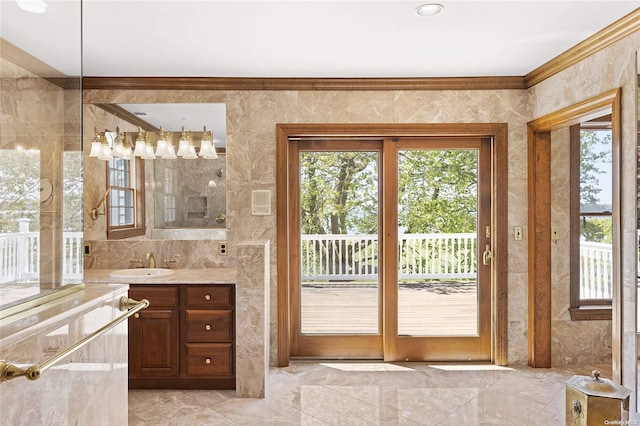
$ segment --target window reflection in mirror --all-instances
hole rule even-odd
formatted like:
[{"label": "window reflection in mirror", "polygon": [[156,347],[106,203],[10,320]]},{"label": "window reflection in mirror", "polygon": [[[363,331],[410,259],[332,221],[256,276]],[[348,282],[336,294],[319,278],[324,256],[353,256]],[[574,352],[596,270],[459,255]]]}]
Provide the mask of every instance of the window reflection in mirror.
[{"label": "window reflection in mirror", "polygon": [[187,159],[163,160],[154,162],[155,200],[155,219],[154,228],[159,229],[182,228],[226,228],[226,155],[219,153],[217,159]]}]

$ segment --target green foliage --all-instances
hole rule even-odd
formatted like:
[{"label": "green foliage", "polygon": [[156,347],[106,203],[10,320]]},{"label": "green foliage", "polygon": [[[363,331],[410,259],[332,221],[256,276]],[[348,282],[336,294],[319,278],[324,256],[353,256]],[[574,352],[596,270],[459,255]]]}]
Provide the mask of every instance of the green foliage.
[{"label": "green foliage", "polygon": [[[40,203],[40,152],[32,150],[27,151],[15,150],[0,150],[0,233],[17,232],[19,227],[17,219],[24,218],[30,219],[30,231],[38,231],[40,227],[40,210],[47,207],[51,200]],[[64,152],[63,177],[63,231],[82,231],[83,203],[82,152]]]},{"label": "green foliage", "polygon": [[612,221],[611,217],[598,218],[594,217],[585,217],[580,222],[580,234],[583,240],[589,242],[607,243],[612,244]]},{"label": "green foliage", "polygon": [[[477,197],[477,150],[408,150],[400,152],[398,163],[399,177],[398,187],[399,225],[408,233],[443,233],[474,232],[476,225]],[[303,234],[343,234],[356,233],[365,234],[378,232],[378,154],[371,152],[305,152],[300,155],[301,205],[301,226]]]},{"label": "green foliage", "polygon": [[477,200],[477,150],[416,150],[414,151],[403,151],[399,153],[398,167],[399,191],[399,224],[406,233],[452,233],[475,232],[476,224]]},{"label": "green foliage", "polygon": [[30,230],[39,230],[39,191],[40,169],[40,151],[0,150],[0,232],[18,232],[18,224],[17,219],[22,218],[31,219]]},{"label": "green foliage", "polygon": [[599,203],[599,199],[598,195],[602,190],[599,184],[599,175],[603,173],[602,165],[606,163],[611,164],[611,149],[606,147],[610,147],[612,142],[610,133],[600,137],[596,131],[590,130],[582,130],[580,133],[580,202],[582,206],[591,206]]},{"label": "green foliage", "polygon": [[300,155],[301,207],[301,229],[303,234],[321,234],[376,233],[378,226],[378,154],[373,152],[305,152]]}]

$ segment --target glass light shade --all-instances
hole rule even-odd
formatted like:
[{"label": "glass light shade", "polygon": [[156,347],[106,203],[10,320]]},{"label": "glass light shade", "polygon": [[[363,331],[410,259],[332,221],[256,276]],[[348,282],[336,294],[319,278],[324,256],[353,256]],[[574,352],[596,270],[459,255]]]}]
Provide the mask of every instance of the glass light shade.
[{"label": "glass light shade", "polygon": [[145,152],[140,157],[146,160],[155,159],[155,156],[153,148],[151,145],[145,145]]},{"label": "glass light shade", "polygon": [[123,147],[123,151],[121,157],[124,160],[131,160],[133,157],[133,151],[131,147],[129,146],[125,146],[127,147]]},{"label": "glass light shade", "polygon": [[101,148],[101,154],[97,157],[101,160],[108,161],[113,159],[112,150],[110,146],[106,144],[102,144]]},{"label": "glass light shade", "polygon": [[137,139],[135,145],[135,149],[133,153],[135,157],[136,156],[140,157],[144,155],[146,155],[145,154],[147,150],[147,145],[145,141],[141,139]]},{"label": "glass light shade", "polygon": [[117,156],[122,157],[122,156],[124,152],[124,146],[121,139],[118,138],[117,137],[114,145],[113,148],[113,155]]},{"label": "glass light shade", "polygon": [[177,156],[182,157],[189,154],[189,150],[190,144],[188,140],[186,139],[180,139],[179,144],[178,153],[177,151]]},{"label": "glass light shade", "polygon": [[200,149],[198,155],[207,159],[213,159],[218,158],[218,156],[211,142],[211,141],[202,139]]},{"label": "glass light shade", "polygon": [[102,143],[94,140],[91,144],[91,150],[89,154],[89,157],[97,158],[101,156],[102,154]]},{"label": "glass light shade", "polygon": [[197,159],[197,155],[195,149],[195,147],[189,143],[188,152],[187,154],[182,157],[185,159]]},{"label": "glass light shade", "polygon": [[177,158],[173,145],[168,145],[166,151],[166,153],[162,155],[162,158],[165,159],[175,159]]},{"label": "glass light shade", "polygon": [[155,154],[158,157],[162,157],[167,151],[167,141],[163,139],[159,139],[157,143]]}]

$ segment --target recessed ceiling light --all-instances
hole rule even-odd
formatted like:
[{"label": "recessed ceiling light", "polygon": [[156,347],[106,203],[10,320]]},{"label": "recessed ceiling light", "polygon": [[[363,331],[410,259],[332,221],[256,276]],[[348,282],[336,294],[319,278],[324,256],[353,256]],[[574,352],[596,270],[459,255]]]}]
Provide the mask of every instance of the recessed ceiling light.
[{"label": "recessed ceiling light", "polygon": [[439,14],[445,9],[441,4],[433,3],[428,3],[420,6],[415,10],[416,14],[420,16],[434,16]]},{"label": "recessed ceiling light", "polygon": [[34,13],[45,13],[48,5],[45,0],[17,0],[17,3],[20,8],[26,11]]}]

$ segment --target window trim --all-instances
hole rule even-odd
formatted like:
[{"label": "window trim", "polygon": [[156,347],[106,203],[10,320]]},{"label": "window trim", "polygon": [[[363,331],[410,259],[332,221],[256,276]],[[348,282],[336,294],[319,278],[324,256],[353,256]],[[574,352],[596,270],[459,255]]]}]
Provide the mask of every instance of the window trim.
[{"label": "window trim", "polygon": [[[581,218],[580,199],[580,138],[581,124],[570,125],[570,193],[569,197],[570,205],[570,239],[569,243],[570,257],[570,305],[569,309],[572,321],[595,320],[612,320],[612,299],[580,299],[580,222]],[[614,148],[615,140],[612,136],[612,151]],[[611,214],[613,227],[613,211]],[[615,192],[615,180],[613,190]]]},{"label": "window trim", "polygon": [[[107,240],[121,239],[145,235],[146,231],[145,216],[145,172],[144,161],[138,157],[128,161],[135,161],[135,185],[132,187],[134,191],[134,224],[131,226],[111,226],[110,222],[110,196],[105,201],[106,229],[107,236]],[[111,189],[109,171],[109,162],[106,162],[106,180],[107,190]]]}]

